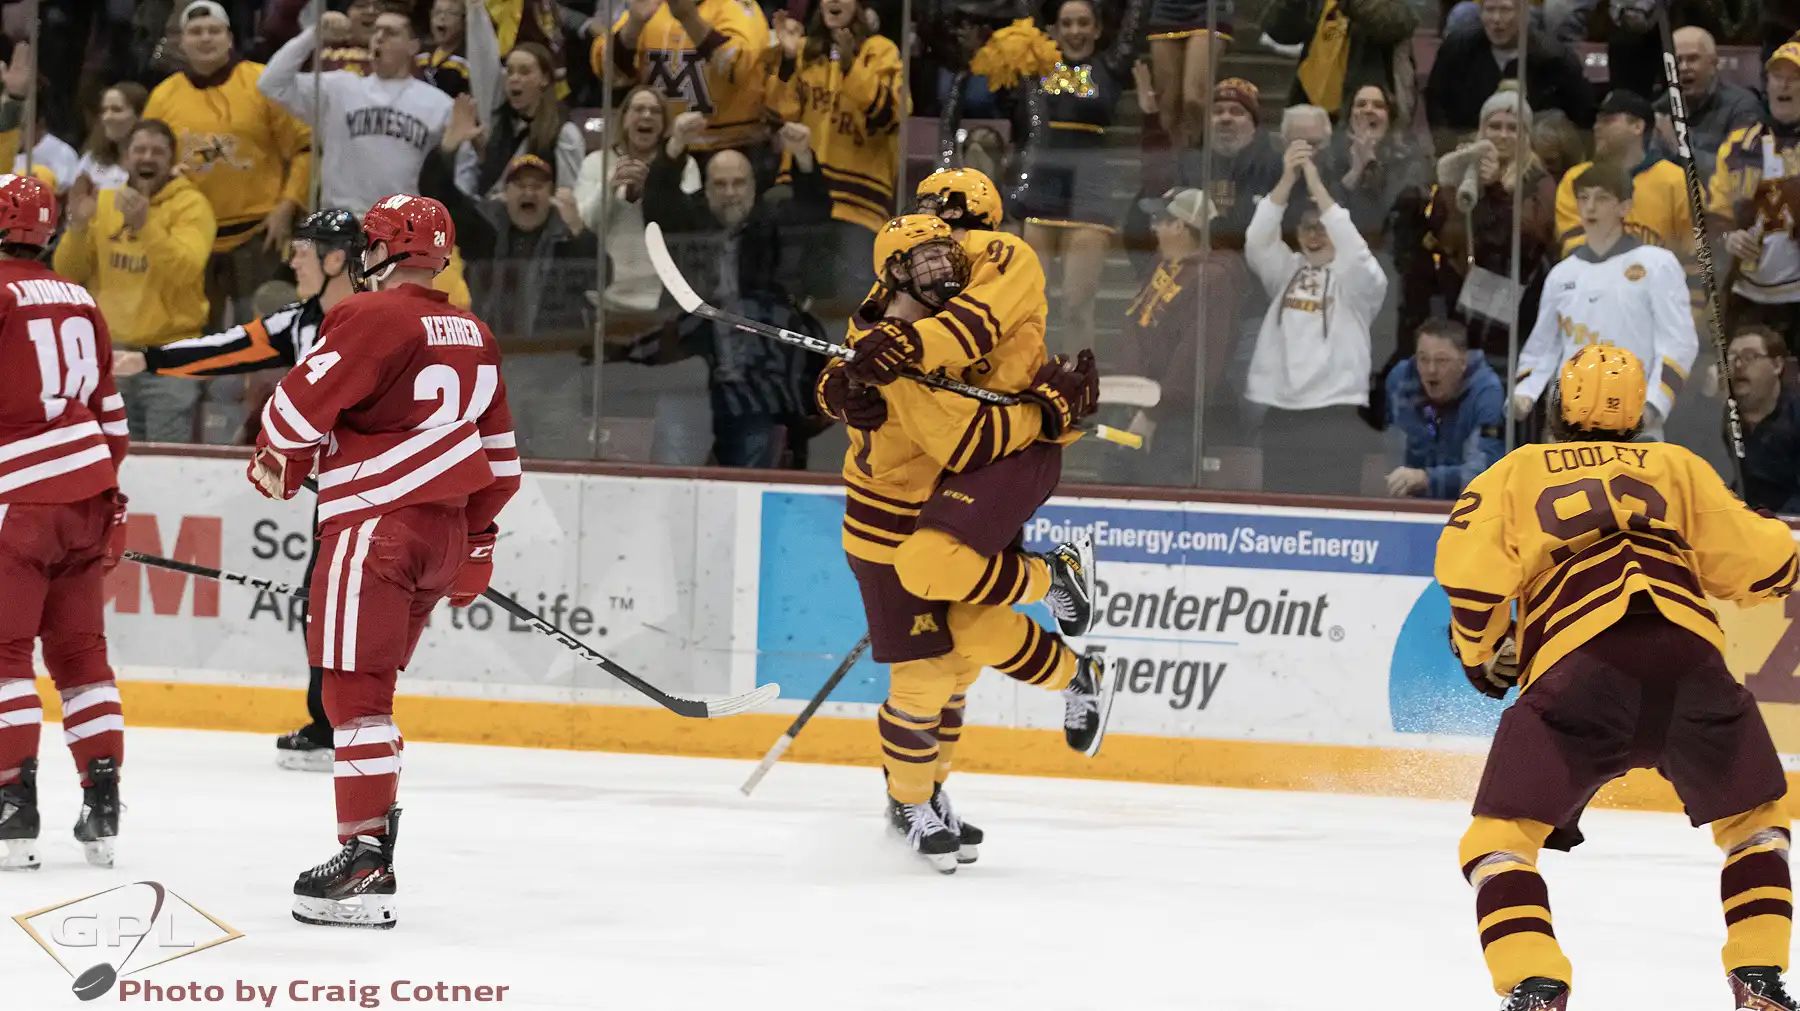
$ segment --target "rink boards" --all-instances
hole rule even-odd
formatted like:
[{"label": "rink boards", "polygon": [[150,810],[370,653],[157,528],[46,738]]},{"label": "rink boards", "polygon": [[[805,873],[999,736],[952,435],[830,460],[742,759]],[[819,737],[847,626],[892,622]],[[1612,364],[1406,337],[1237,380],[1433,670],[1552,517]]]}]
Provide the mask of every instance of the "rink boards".
[{"label": "rink boards", "polygon": [[[1100,621],[1087,642],[1124,681],[1105,754],[1088,763],[1061,746],[1059,697],[988,673],[972,692],[959,768],[1194,784],[1455,797],[1471,794],[1485,746],[1503,707],[1471,692],[1445,646],[1449,604],[1431,577],[1439,514],[1208,503],[1055,498],[1027,526],[1026,546],[1039,550],[1084,529],[1095,536],[1100,563]],[[402,683],[397,717],[409,739],[758,758],[863,631],[859,597],[840,550],[841,491],[829,485],[527,472],[522,491],[501,517],[495,585],[647,679],[681,695],[723,695],[778,681],[783,701],[766,713],[710,722],[673,718],[485,602],[461,612],[440,606]],[[303,614],[292,601],[126,564],[108,582],[110,640],[132,724],[268,731],[289,730],[303,717]],[[310,551],[311,502],[269,503],[246,484],[242,460],[139,455],[125,465],[133,549],[299,583]],[[1800,626],[1790,603],[1742,611],[1723,606],[1734,670],[1755,690],[1791,768],[1800,768]],[[866,660],[854,669],[791,753],[796,760],[873,764],[875,704],[886,694],[885,670]],[[1667,808],[1673,796],[1651,776],[1602,797],[1612,802]]]}]

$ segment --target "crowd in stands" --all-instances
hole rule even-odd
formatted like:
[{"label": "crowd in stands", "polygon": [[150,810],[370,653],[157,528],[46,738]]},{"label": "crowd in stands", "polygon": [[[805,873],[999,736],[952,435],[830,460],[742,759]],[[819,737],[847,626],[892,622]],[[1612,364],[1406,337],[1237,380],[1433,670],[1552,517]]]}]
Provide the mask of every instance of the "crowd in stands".
[{"label": "crowd in stands", "polygon": [[[330,0],[316,22],[306,0],[145,0],[136,4],[41,5],[35,54],[23,3],[1,4],[0,153],[53,182],[66,208],[54,266],[95,291],[121,349],[150,348],[247,324],[324,283],[290,268],[297,223],[320,207],[361,214],[386,193],[422,193],[445,203],[457,228],[458,255],[438,284],[498,334],[527,457],[835,469],[838,448],[810,395],[819,359],[678,311],[651,269],[643,229],[659,223],[681,268],[708,301],[789,329],[835,338],[870,287],[875,230],[910,205],[910,185],[943,158],[989,172],[1006,195],[1008,220],[1046,264],[1053,353],[1095,347],[1104,371],[1158,379],[1160,403],[1106,411],[1150,440],[1143,454],[1081,446],[1070,475],[1111,482],[1448,500],[1508,446],[1545,438],[1543,382],[1580,343],[1626,341],[1568,306],[1578,285],[1606,285],[1605,302],[1657,331],[1641,339],[1655,407],[1646,429],[1724,463],[1719,376],[1658,33],[1647,4],[1585,0],[1265,0],[690,0]],[[1778,6],[1671,4],[1682,104],[1705,199],[1754,504],[1800,512],[1800,394],[1791,386],[1800,331],[1800,50]],[[269,386],[254,374],[201,379],[148,371],[121,379],[134,439],[240,442]]]}]

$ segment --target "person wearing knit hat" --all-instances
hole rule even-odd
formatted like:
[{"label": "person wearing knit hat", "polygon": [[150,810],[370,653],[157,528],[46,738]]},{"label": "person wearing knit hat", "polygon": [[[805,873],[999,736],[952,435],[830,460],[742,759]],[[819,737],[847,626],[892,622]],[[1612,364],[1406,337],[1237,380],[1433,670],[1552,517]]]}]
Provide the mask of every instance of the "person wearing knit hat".
[{"label": "person wearing knit hat", "polygon": [[1233,77],[1221,81],[1214,87],[1212,99],[1215,107],[1220,103],[1234,103],[1240,107],[1254,125],[1260,125],[1261,111],[1259,97],[1259,90],[1255,84],[1245,79]]}]

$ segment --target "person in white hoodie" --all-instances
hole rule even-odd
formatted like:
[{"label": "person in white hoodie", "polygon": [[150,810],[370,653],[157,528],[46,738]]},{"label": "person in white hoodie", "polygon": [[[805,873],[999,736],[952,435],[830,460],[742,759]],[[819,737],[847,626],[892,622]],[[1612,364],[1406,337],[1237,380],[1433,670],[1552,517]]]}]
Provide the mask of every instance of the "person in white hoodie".
[{"label": "person in white hoodie", "polygon": [[[1385,297],[1387,278],[1353,223],[1349,212],[1333,199],[1316,166],[1312,144],[1297,139],[1287,146],[1281,180],[1256,208],[1245,237],[1245,259],[1271,299],[1256,342],[1246,384],[1245,399],[1267,409],[1261,425],[1264,491],[1358,494],[1368,433],[1355,409],[1367,404],[1371,354],[1371,324]],[[1312,202],[1299,213],[1296,250],[1283,241],[1282,228],[1292,191],[1303,176]]]}]

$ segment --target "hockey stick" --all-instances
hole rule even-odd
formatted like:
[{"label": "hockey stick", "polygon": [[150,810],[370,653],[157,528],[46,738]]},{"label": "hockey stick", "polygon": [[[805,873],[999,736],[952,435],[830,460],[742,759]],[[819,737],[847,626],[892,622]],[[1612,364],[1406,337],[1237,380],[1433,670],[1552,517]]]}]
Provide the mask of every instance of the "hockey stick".
[{"label": "hockey stick", "polygon": [[[772,339],[847,362],[855,359],[854,349],[724,311],[705,302],[686,281],[667,250],[659,223],[651,222],[645,228],[646,246],[654,268],[664,286],[684,311],[730,326],[740,331]],[[986,389],[936,374],[906,372],[905,377],[927,386],[1001,406],[1014,406],[1023,402],[1019,396]],[[1144,439],[1137,434],[1105,425],[1095,425],[1083,430],[1103,440],[1134,449],[1142,449]]]},{"label": "hockey stick", "polygon": [[740,789],[745,796],[749,796],[760,782],[785,753],[805,726],[870,645],[870,637],[866,632],[836,669],[828,678],[789,727],[770,749]]},{"label": "hockey stick", "polygon": [[127,549],[122,556],[123,560],[213,580],[232,583],[272,593],[279,596],[304,597],[307,592],[307,587],[295,587],[287,584],[228,570],[196,565]]},{"label": "hockey stick", "polygon": [[1668,11],[1669,0],[1659,0],[1655,5],[1655,14],[1661,38],[1662,55],[1678,158],[1684,172],[1689,209],[1692,220],[1695,253],[1705,291],[1709,322],[1722,380],[1735,486],[1741,493],[1744,489],[1743,467],[1744,443],[1739,407],[1733,392],[1733,377],[1728,351],[1729,339],[1725,333],[1712,254],[1707,233],[1703,189],[1691,147],[1688,119],[1678,71]]}]

